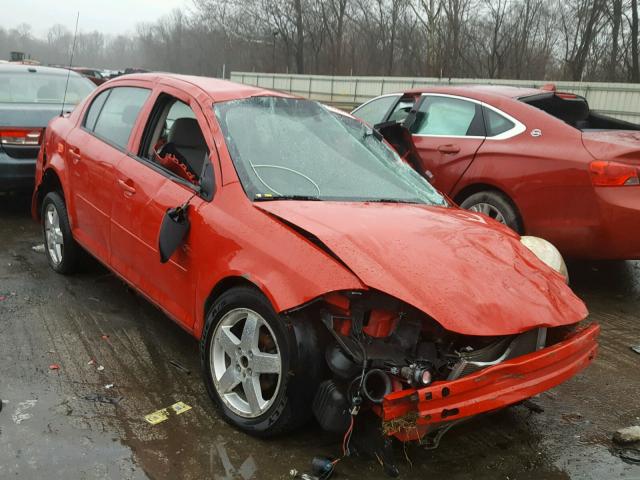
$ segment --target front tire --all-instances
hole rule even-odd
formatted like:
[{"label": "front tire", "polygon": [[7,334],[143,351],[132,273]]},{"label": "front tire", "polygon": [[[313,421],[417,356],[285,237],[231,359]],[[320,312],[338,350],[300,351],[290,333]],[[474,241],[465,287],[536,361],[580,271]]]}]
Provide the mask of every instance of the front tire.
[{"label": "front tire", "polygon": [[220,296],[208,313],[201,343],[201,359],[205,384],[209,394],[222,413],[227,422],[253,435],[265,437],[283,433],[301,426],[309,420],[312,414],[310,406],[318,385],[322,359],[319,353],[318,340],[309,321],[293,321],[276,313],[269,302],[257,289],[243,286],[231,289]]},{"label": "front tire", "polygon": [[61,194],[57,192],[48,192],[43,200],[41,213],[45,251],[48,262],[51,268],[58,273],[65,274],[70,274],[76,272],[78,267],[81,254],[81,248],[75,241],[72,235],[66,206],[63,198]]},{"label": "front tire", "polygon": [[497,221],[506,225],[519,234],[523,233],[522,223],[515,207],[507,196],[499,192],[488,190],[475,193],[466,198],[460,205],[461,208],[484,214]]}]

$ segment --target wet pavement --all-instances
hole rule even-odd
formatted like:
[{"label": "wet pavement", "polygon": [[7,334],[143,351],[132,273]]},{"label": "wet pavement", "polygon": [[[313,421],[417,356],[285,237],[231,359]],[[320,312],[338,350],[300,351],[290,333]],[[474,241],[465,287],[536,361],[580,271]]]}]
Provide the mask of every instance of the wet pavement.
[{"label": "wet pavement", "polygon": [[[259,440],[236,431],[224,423],[207,396],[200,377],[197,342],[102,267],[91,262],[84,273],[70,277],[58,276],[48,268],[44,254],[31,249],[42,242],[39,227],[28,217],[28,199],[0,197],[0,439],[0,478],[97,479],[287,479],[291,468],[306,471],[313,455],[337,455],[340,441],[313,425],[281,439]],[[640,465],[623,460],[610,439],[617,428],[640,424],[640,356],[629,348],[640,341],[640,261],[570,264],[573,288],[587,303],[593,319],[602,325],[599,357],[586,372],[534,400],[545,411],[536,414],[521,405],[465,424],[445,435],[438,450],[426,451],[415,444],[397,451],[403,478],[492,479],[640,479]],[[353,457],[338,463],[336,478],[372,480],[386,478],[377,462]],[[145,422],[144,415],[181,400],[193,408],[154,426]]]}]

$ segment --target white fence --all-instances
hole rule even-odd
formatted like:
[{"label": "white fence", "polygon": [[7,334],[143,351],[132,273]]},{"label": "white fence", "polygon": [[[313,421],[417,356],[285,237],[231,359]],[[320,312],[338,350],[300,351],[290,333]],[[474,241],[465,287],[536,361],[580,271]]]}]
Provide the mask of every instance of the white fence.
[{"label": "white fence", "polygon": [[[478,84],[508,85],[528,87],[539,87],[550,82],[546,81],[518,80],[418,78],[404,77],[370,77],[275,74],[248,72],[231,72],[231,81],[288,92],[345,108],[351,108],[373,97],[386,93],[392,93],[423,86]],[[636,123],[640,123],[640,84],[581,82],[554,82],[559,90],[575,93],[586,97],[592,109],[611,116]]]}]

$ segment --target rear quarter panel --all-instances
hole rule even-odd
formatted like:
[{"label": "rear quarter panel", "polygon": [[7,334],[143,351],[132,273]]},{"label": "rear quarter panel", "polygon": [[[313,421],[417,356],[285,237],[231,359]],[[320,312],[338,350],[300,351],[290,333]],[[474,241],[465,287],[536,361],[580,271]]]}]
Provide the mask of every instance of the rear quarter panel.
[{"label": "rear quarter panel", "polygon": [[[503,191],[514,201],[521,215],[526,233],[544,238],[552,242],[564,253],[570,255],[574,252],[579,252],[588,247],[589,238],[598,227],[598,206],[588,172],[588,164],[591,158],[583,146],[580,132],[552,116],[516,100],[509,100],[495,106],[518,119],[527,126],[526,131],[508,140],[486,140],[479,150],[473,163],[457,186],[454,196],[467,187],[478,183],[490,185]],[[536,129],[541,131],[541,136],[534,136],[530,133]]]}]

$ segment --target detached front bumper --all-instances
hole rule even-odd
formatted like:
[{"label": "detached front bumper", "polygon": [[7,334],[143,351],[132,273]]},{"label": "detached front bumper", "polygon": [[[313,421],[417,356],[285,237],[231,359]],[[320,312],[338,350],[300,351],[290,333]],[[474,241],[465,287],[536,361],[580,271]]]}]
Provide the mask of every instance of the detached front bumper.
[{"label": "detached front bumper", "polygon": [[431,385],[420,390],[411,389],[394,392],[386,396],[379,412],[383,419],[385,432],[404,441],[417,439],[423,436],[433,424],[452,421],[496,410],[522,401],[549,389],[567,380],[588,366],[595,357],[597,350],[596,340],[600,330],[598,325],[592,324],[566,340],[538,351],[505,361],[456,380],[435,382]]}]

